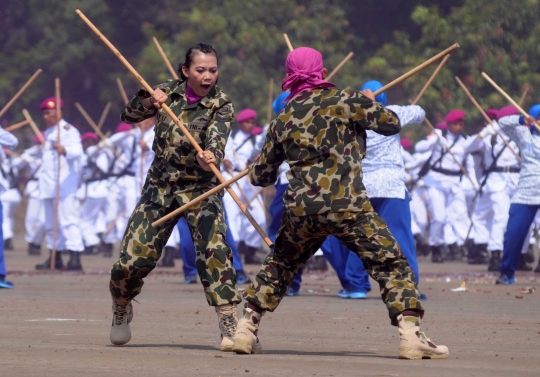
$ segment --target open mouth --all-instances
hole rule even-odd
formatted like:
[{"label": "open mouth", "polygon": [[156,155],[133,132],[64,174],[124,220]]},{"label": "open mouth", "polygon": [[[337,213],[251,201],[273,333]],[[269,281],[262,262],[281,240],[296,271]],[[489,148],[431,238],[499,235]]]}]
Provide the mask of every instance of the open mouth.
[{"label": "open mouth", "polygon": [[205,90],[203,91],[208,91],[211,87],[211,85],[207,84],[202,84],[201,87],[201,89]]}]

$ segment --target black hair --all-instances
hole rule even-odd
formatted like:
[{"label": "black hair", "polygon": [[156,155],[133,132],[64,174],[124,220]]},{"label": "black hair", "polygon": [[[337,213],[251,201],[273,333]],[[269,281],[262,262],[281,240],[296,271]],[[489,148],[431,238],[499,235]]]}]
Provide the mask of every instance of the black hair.
[{"label": "black hair", "polygon": [[199,42],[188,49],[185,56],[185,61],[179,64],[178,68],[178,72],[182,81],[186,81],[187,77],[182,73],[182,67],[185,66],[188,70],[192,63],[195,53],[198,52],[206,54],[214,54],[216,57],[216,59],[219,63],[218,55],[214,48],[210,45],[203,42]]}]

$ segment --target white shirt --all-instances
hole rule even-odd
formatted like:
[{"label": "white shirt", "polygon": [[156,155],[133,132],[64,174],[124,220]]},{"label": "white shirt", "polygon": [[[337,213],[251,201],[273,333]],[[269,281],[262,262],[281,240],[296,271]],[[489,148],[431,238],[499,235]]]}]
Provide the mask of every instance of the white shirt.
[{"label": "white shirt", "polygon": [[[378,134],[373,131],[368,130],[366,144],[366,157],[362,161],[363,182],[369,198],[397,198],[404,199],[406,194],[406,189],[405,182],[406,178],[403,161],[399,134],[388,136]],[[425,112],[421,107],[416,105],[404,106],[391,105],[386,107],[395,112],[400,120],[401,126],[405,127],[412,124],[421,124],[425,116]]]},{"label": "white shirt", "polygon": [[109,157],[106,151],[96,146],[90,146],[81,157],[82,175],[81,179],[84,187],[82,187],[82,198],[101,198],[106,197],[109,193],[108,189],[109,185],[107,179],[95,179],[109,172],[110,164]]},{"label": "white shirt", "polygon": [[42,150],[41,145],[35,145],[26,149],[20,156],[13,159],[13,163],[19,170],[26,169],[29,179],[24,190],[24,194],[34,198],[40,198],[39,191],[39,186],[38,179],[41,169],[43,151]]},{"label": "white shirt", "polygon": [[[1,126],[0,128],[0,163],[7,161],[7,157],[4,151],[3,152],[3,147],[7,148],[11,150],[15,149],[18,144],[18,139],[9,132],[5,131]],[[9,187],[9,182],[5,179],[0,179],[0,194],[4,193]]]},{"label": "white shirt", "polygon": [[44,133],[45,142],[43,150],[42,170],[39,179],[39,186],[40,194],[42,199],[50,199],[56,197],[58,170],[58,160],[60,157],[60,196],[63,197],[76,193],[80,182],[80,160],[83,153],[83,148],[80,139],[80,134],[77,129],[62,119],[60,122],[60,142],[66,151],[66,155],[59,156],[54,147],[58,139],[58,126],[49,127]]},{"label": "white shirt", "polygon": [[231,161],[233,171],[239,172],[247,168],[251,156],[256,144],[258,144],[263,137],[263,134],[255,136],[243,132],[243,131],[239,129],[234,136],[229,138],[225,148],[225,158]]},{"label": "white shirt", "polygon": [[[137,146],[135,154],[136,156],[134,163],[134,166],[136,171],[136,175],[138,183],[138,188],[140,189],[144,183],[148,172],[154,159],[155,154],[152,148],[155,136],[154,125],[143,133],[142,133],[140,128],[136,128]],[[141,140],[141,136],[150,150],[143,152],[139,142]]]},{"label": "white shirt", "polygon": [[511,115],[499,119],[499,124],[504,132],[519,146],[522,160],[519,181],[517,191],[510,202],[529,205],[540,205],[540,136],[531,134],[529,128],[519,124],[519,115]]},{"label": "white shirt", "polygon": [[[489,169],[493,163],[495,157],[501,154],[497,161],[495,167],[506,167],[519,168],[520,164],[519,160],[505,144],[499,135],[495,135],[494,139],[495,143],[492,145],[492,136],[488,135],[479,139],[477,134],[467,140],[466,148],[468,152],[484,151],[484,170]],[[494,171],[489,173],[485,184],[483,188],[483,192],[496,192],[505,190],[508,185],[515,186],[519,177],[519,173],[497,172]],[[508,145],[518,154],[519,150],[515,141],[510,140]],[[500,132],[508,142],[509,137],[501,130]]]}]

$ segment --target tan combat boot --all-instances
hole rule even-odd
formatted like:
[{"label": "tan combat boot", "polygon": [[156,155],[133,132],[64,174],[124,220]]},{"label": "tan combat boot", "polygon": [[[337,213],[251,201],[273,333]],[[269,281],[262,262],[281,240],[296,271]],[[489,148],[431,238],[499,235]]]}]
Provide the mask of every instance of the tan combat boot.
[{"label": "tan combat boot", "polygon": [[406,359],[416,360],[423,359],[446,359],[449,355],[449,351],[448,347],[441,345],[438,346],[432,343],[430,339],[426,337],[425,333],[420,332],[420,318],[412,316],[403,316],[401,313],[398,318],[400,336],[399,359]]},{"label": "tan combat boot", "polygon": [[233,339],[237,324],[237,311],[236,304],[225,304],[227,305],[216,306],[215,308],[218,318],[219,327],[221,331],[221,343],[220,350],[224,352],[232,352],[232,349],[234,341]]},{"label": "tan combat boot", "polygon": [[234,342],[232,350],[238,354],[258,354],[262,353],[262,345],[259,340],[257,335],[258,333],[258,328],[261,318],[264,313],[258,313],[249,308],[245,308],[243,316],[238,323],[236,331],[234,335]]},{"label": "tan combat boot", "polygon": [[122,345],[128,343],[131,338],[131,333],[129,325],[133,317],[133,308],[131,302],[120,304],[113,299],[112,309],[113,313],[112,328],[111,326],[110,339],[111,343],[115,345]]}]

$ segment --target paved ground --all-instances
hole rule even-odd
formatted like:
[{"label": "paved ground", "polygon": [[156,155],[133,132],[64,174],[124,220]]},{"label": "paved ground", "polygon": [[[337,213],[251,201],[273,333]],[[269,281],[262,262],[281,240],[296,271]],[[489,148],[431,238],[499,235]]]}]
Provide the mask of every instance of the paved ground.
[{"label": "paved ground", "polygon": [[[265,354],[246,356],[218,352],[218,330],[213,309],[207,306],[200,285],[183,286],[181,268],[155,270],[147,279],[139,304],[135,303],[132,341],[125,347],[109,346],[110,302],[107,284],[112,258],[84,257],[85,274],[35,274],[32,267],[45,257],[26,257],[23,242],[16,240],[16,252],[7,252],[7,263],[16,289],[0,291],[0,377],[55,376],[290,376],[538,376],[540,357],[540,290],[528,295],[521,292],[526,287],[540,287],[540,274],[528,273],[519,275],[518,284],[508,287],[494,286],[494,275],[486,274],[483,268],[457,263],[438,265],[422,260],[420,264],[423,275],[421,290],[428,295],[423,327],[434,341],[450,347],[451,355],[448,360],[403,361],[397,359],[398,330],[390,326],[385,309],[376,290],[370,293],[367,300],[355,301],[337,298],[339,283],[334,274],[306,276],[300,297],[286,299],[277,311],[263,318],[260,334]],[[453,292],[464,280],[470,292]],[[257,266],[248,266],[249,273],[253,273]]]}]

